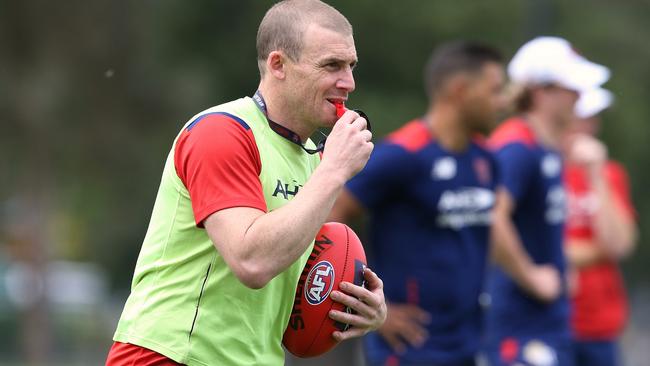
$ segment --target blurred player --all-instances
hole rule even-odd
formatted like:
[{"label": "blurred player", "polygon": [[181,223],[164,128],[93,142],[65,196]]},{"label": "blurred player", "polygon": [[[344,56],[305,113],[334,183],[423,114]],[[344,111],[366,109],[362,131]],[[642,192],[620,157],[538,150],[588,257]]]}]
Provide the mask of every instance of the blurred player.
[{"label": "blurred player", "polygon": [[[565,366],[572,364],[568,298],[564,284],[565,260],[562,249],[566,211],[565,193],[562,180],[561,142],[573,118],[573,110],[580,91],[600,85],[609,78],[609,70],[603,66],[592,63],[577,53],[566,40],[554,37],[538,37],[521,46],[508,66],[508,75],[521,88],[516,104],[520,115],[503,122],[491,136],[490,143],[495,150],[499,166],[502,188],[498,191],[494,217],[494,256],[499,266],[491,271],[488,282],[488,291],[491,301],[486,318],[486,344],[487,358],[492,366],[505,365]],[[536,276],[530,277],[525,274],[535,272]]]},{"label": "blurred player", "polygon": [[388,136],[374,151],[365,169],[350,181],[337,201],[330,217],[334,221],[346,221],[366,211],[370,217],[369,240],[374,256],[369,260],[384,280],[388,309],[387,321],[377,332],[370,334],[363,339],[368,365],[452,365],[457,366],[474,365],[480,342],[481,313],[479,301],[488,250],[490,215],[493,206],[497,175],[493,158],[476,136],[491,130],[504,103],[502,92],[505,78],[501,56],[497,51],[484,45],[467,42],[454,42],[443,45],[434,51],[425,69],[424,81],[430,104],[425,115],[410,122]]},{"label": "blurred player", "polygon": [[594,137],[598,131],[600,122],[599,113],[609,107],[613,98],[610,92],[601,87],[582,94],[576,106],[576,119],[572,125],[572,132],[568,140],[565,179],[568,195],[567,241],[565,247],[567,257],[575,272],[572,306],[572,323],[575,341],[574,348],[577,366],[613,366],[620,365],[617,341],[627,321],[627,303],[622,278],[616,263],[633,251],[636,236],[635,213],[630,196],[626,171],[620,164],[608,159],[606,147]]},{"label": "blurred player", "polygon": [[[182,128],[167,158],[148,230],[136,265],[131,291],[117,328],[106,365],[283,365],[285,357],[281,342],[292,308],[297,282],[312,248],[314,238],[327,216],[345,182],[364,166],[373,148],[365,120],[350,110],[337,119],[335,103],[345,101],[355,87],[352,70],[357,60],[351,25],[337,10],[317,0],[290,0],[277,3],[267,12],[258,29],[257,48],[261,80],[256,95],[220,105],[199,113]],[[386,316],[381,280],[368,268],[364,274],[367,284],[366,288],[348,283],[344,291],[332,291],[331,296],[355,311],[331,311],[330,318],[352,325],[352,329],[332,334],[338,341],[360,336],[380,325]],[[318,127],[332,127],[321,161],[316,147],[309,137]]]}]

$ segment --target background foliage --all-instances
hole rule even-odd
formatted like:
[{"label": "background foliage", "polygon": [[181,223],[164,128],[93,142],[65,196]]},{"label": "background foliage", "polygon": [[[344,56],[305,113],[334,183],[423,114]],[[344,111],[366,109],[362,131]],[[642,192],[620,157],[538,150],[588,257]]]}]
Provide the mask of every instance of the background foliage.
[{"label": "background foliage", "polygon": [[[258,83],[255,49],[256,27],[272,1],[82,0],[0,0],[0,172],[0,257],[3,264],[22,261],[40,268],[55,260],[91,262],[107,273],[109,291],[121,307],[147,224],[166,154],[180,126],[197,111],[245,95],[252,95]],[[536,35],[558,35],[568,38],[586,57],[611,67],[613,76],[606,86],[618,96],[614,107],[605,113],[602,137],[609,145],[611,155],[625,164],[630,172],[634,201],[638,210],[641,240],[637,253],[623,267],[632,289],[648,286],[650,250],[643,242],[650,233],[650,197],[643,194],[650,180],[650,149],[648,127],[650,120],[650,26],[650,1],[572,0],[455,0],[350,1],[332,0],[333,4],[353,23],[360,64],[355,73],[357,87],[348,104],[361,107],[370,115],[379,137],[423,112],[426,104],[421,85],[421,69],[431,50],[442,41],[465,38],[485,41],[499,47],[508,59],[521,44]]]}]

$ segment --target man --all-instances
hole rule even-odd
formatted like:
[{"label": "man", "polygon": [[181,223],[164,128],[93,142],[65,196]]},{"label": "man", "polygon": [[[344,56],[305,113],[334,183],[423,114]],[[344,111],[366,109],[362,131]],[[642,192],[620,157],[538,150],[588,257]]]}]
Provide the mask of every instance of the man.
[{"label": "man", "polygon": [[[488,286],[491,302],[486,317],[486,334],[487,356],[491,365],[532,365],[547,366],[572,364],[568,317],[569,311],[565,288],[561,279],[564,275],[565,259],[562,250],[565,214],[565,193],[562,183],[562,161],[559,153],[562,139],[573,118],[573,108],[580,92],[603,83],[610,75],[605,67],[590,62],[576,52],[567,40],[555,37],[538,37],[521,46],[507,67],[510,79],[522,89],[516,103],[520,115],[506,121],[497,128],[489,140],[499,161],[500,183],[494,214],[494,256],[500,268],[495,267],[489,277]],[[537,291],[530,286],[530,277],[525,274],[537,272]]]},{"label": "man", "polygon": [[425,69],[425,83],[430,105],[425,115],[410,122],[388,136],[374,151],[365,169],[349,181],[334,207],[330,219],[334,221],[346,221],[364,212],[370,215],[369,240],[374,256],[371,263],[384,280],[388,309],[387,321],[376,333],[371,333],[364,340],[368,365],[472,365],[479,346],[480,320],[479,294],[481,290],[488,246],[490,215],[493,204],[497,176],[493,159],[476,136],[490,130],[503,104],[502,88],[505,78],[501,57],[497,51],[484,45],[467,42],[452,42],[439,47],[432,55]]},{"label": "man", "polygon": [[[350,110],[337,120],[334,103],[345,101],[355,87],[352,70],[357,61],[351,26],[345,17],[333,8],[317,0],[288,0],[276,4],[267,12],[258,29],[257,46],[261,80],[254,98],[247,97],[214,107],[200,113],[188,122],[177,137],[167,160],[151,220],[136,266],[132,288],[114,337],[115,343],[108,357],[107,365],[283,365],[284,357],[281,340],[291,312],[297,281],[311,251],[314,237],[322,225],[344,183],[365,165],[373,146],[365,120]],[[330,296],[351,308],[352,312],[331,311],[330,318],[353,326],[350,330],[332,334],[338,341],[362,335],[380,325],[385,317],[382,282],[371,270],[365,270],[366,289],[346,282]],[[314,144],[308,138],[318,127],[332,127],[321,161]]]},{"label": "man", "polygon": [[575,106],[576,118],[572,125],[567,150],[567,163],[565,178],[568,196],[568,213],[565,248],[568,261],[575,272],[572,306],[572,322],[576,366],[615,366],[620,364],[617,340],[624,328],[627,318],[627,302],[622,277],[616,264],[634,249],[636,233],[635,213],[629,193],[629,186],[625,169],[618,163],[608,159],[606,146],[595,138],[600,126],[599,114],[611,104],[613,98],[610,92],[600,87],[583,93]]}]

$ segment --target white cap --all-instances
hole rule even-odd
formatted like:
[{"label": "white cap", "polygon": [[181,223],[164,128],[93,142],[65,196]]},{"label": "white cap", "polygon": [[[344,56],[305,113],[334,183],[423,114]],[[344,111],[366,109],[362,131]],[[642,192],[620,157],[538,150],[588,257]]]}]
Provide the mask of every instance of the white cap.
[{"label": "white cap", "polygon": [[582,118],[589,118],[598,114],[611,105],[614,99],[613,95],[610,91],[600,87],[597,87],[581,93],[579,98],[575,105],[574,110],[577,117]]},{"label": "white cap", "polygon": [[589,61],[574,50],[569,42],[562,38],[545,36],[536,38],[526,43],[518,50],[508,66],[508,73],[511,80],[516,83],[529,84],[539,84],[554,83],[578,92],[590,89],[599,86],[609,79],[610,73],[607,67]]}]

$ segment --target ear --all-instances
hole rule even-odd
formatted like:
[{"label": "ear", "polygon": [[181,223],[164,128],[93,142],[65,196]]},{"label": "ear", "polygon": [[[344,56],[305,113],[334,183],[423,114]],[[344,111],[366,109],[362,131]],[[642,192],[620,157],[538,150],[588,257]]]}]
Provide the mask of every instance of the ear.
[{"label": "ear", "polygon": [[286,77],[285,70],[286,55],[280,51],[272,51],[267,58],[266,63],[267,71],[276,78],[281,80]]},{"label": "ear", "polygon": [[446,83],[444,95],[452,100],[456,101],[460,101],[466,96],[466,92],[469,87],[470,82],[471,82],[467,76],[462,74],[456,74],[449,79]]}]

